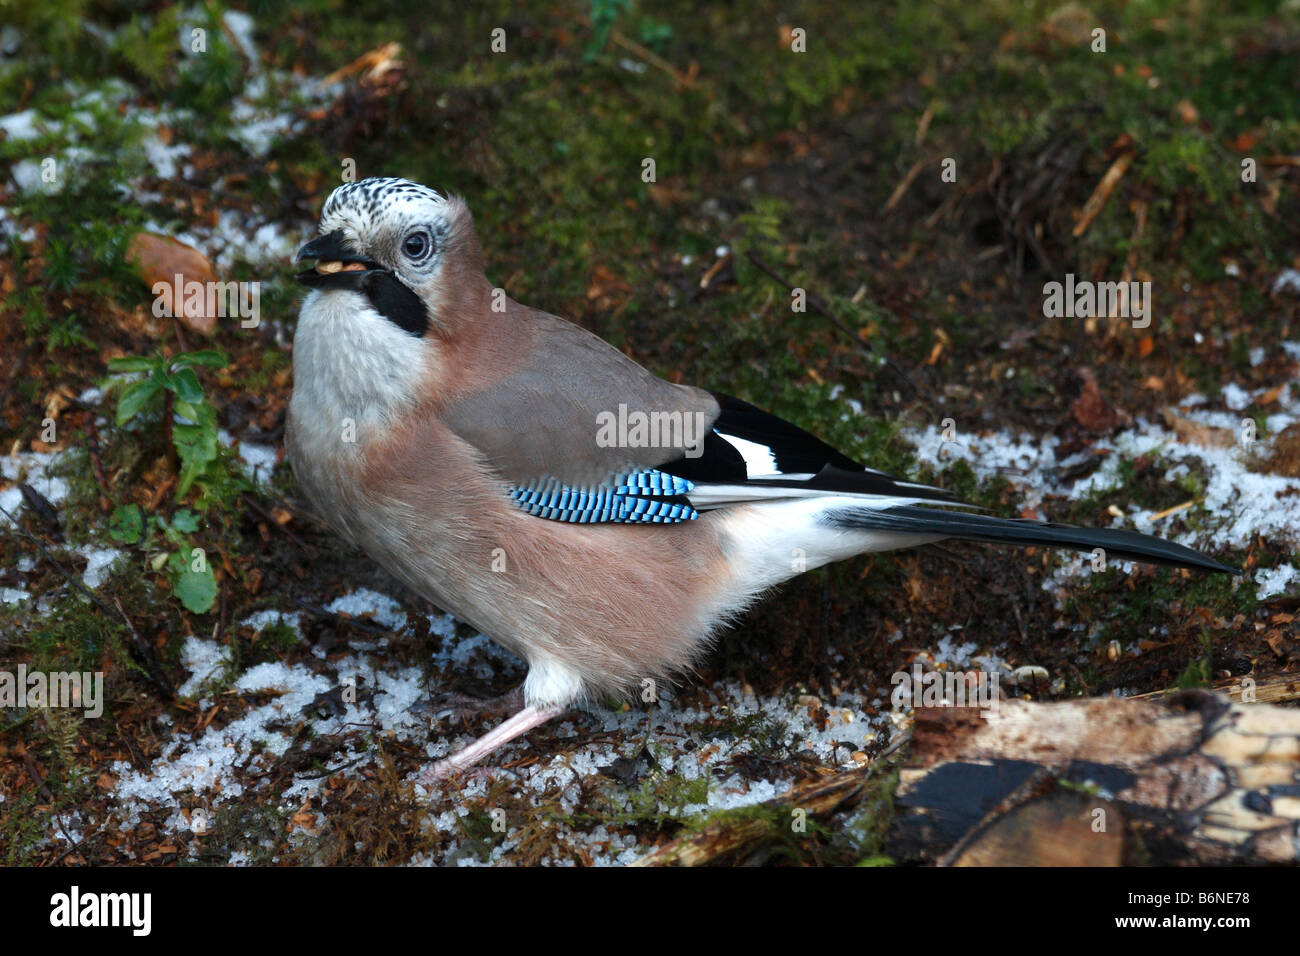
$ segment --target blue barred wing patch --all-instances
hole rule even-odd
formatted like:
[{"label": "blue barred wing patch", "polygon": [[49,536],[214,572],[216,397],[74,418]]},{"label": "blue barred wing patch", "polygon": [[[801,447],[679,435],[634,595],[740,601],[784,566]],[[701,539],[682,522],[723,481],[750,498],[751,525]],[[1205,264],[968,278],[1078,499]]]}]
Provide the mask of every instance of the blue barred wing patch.
[{"label": "blue barred wing patch", "polygon": [[541,479],[510,489],[510,496],[517,506],[530,514],[551,520],[578,523],[674,523],[697,519],[698,513],[687,501],[677,500],[695,487],[693,482],[667,473],[651,469],[614,476],[607,484],[591,487],[571,486],[552,478]]}]

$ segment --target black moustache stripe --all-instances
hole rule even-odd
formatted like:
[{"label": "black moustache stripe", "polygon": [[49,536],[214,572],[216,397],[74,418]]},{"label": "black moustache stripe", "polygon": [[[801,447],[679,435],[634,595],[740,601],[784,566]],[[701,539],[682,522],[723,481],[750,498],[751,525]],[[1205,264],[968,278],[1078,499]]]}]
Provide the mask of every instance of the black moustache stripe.
[{"label": "black moustache stripe", "polygon": [[364,282],[364,291],[376,311],[404,330],[418,337],[423,337],[429,329],[428,312],[422,300],[403,283],[388,272],[374,271],[368,273]]},{"label": "black moustache stripe", "polygon": [[332,273],[320,273],[313,270],[298,273],[295,277],[300,283],[311,288],[334,289],[349,289],[363,293],[376,311],[405,331],[417,337],[423,337],[429,329],[428,312],[422,300],[404,284],[389,272],[376,268],[362,271],[351,270]]}]

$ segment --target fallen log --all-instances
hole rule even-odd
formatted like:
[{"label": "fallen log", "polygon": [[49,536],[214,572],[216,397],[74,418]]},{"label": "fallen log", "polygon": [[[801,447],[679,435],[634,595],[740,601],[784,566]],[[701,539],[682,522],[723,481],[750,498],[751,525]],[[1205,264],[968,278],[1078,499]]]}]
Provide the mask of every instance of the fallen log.
[{"label": "fallen log", "polygon": [[922,708],[916,712],[913,741],[896,792],[896,813],[887,836],[886,850],[895,861],[956,865],[1155,865],[1294,864],[1300,861],[1300,710],[1259,703],[1241,703],[1204,691],[1184,691],[1160,700],[1094,699],[1049,703],[1006,700],[987,719],[975,708]]}]

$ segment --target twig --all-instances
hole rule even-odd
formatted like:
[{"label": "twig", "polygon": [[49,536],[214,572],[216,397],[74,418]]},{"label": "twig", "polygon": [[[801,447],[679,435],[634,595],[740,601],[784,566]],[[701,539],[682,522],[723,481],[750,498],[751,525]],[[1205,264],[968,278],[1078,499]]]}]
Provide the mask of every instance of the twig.
[{"label": "twig", "polygon": [[694,77],[679,70],[652,51],[630,39],[616,30],[611,32],[610,37],[611,41],[637,56],[673,78],[680,87],[689,87],[693,85]]},{"label": "twig", "polygon": [[[830,311],[816,295],[809,293],[806,300],[813,310],[830,321],[858,347],[873,358],[877,359],[885,365],[903,382],[911,389],[914,395],[930,397],[929,390],[918,386],[894,360],[879,353],[866,343],[846,324]],[[792,291],[796,287],[765,264],[751,251],[746,256],[759,270]]]},{"label": "twig", "polygon": [[929,159],[920,159],[915,162],[902,179],[895,187],[882,209],[882,213],[888,214],[896,207],[920,173],[930,161]]},{"label": "twig", "polygon": [[1149,520],[1153,522],[1164,518],[1194,506],[1205,499],[1193,499],[1163,510],[1150,516]]},{"label": "twig", "polygon": [[915,136],[914,145],[919,148],[926,137],[929,128],[936,111],[935,103],[932,101],[926,108],[918,122]]},{"label": "twig", "polygon": [[716,260],[713,264],[704,274],[700,280],[699,287],[702,290],[707,290],[720,271],[732,260],[732,253],[727,253],[726,255]]},{"label": "twig", "polygon": [[0,507],[0,513],[4,514],[18,532],[31,540],[42,554],[43,558],[71,584],[80,590],[107,615],[111,616],[112,610],[91,591],[82,581],[62,567],[40,539],[29,532],[18,523],[16,516],[5,508]]},{"label": "twig", "polygon": [[86,417],[87,445],[91,462],[93,475],[103,494],[107,498],[110,494],[101,454],[97,428],[94,421],[95,412],[91,411]]},{"label": "twig", "polygon": [[132,637],[133,642],[139,654],[143,657],[151,679],[163,695],[165,700],[170,701],[175,698],[175,691],[163,673],[151,648],[139,632],[126,612],[118,598],[114,596],[112,601]]},{"label": "twig", "polygon": [[180,323],[177,317],[173,314],[172,319],[177,338],[178,345],[182,353],[189,351]]},{"label": "twig", "polygon": [[73,838],[68,832],[63,820],[62,813],[56,809],[57,800],[41,775],[35,759],[24,744],[21,753],[25,767],[42,795],[51,805],[52,813],[64,837],[71,846],[51,863],[58,863],[72,852],[81,849],[81,843]]},{"label": "twig", "polygon": [[1110,166],[1084,205],[1080,218],[1071,233],[1076,238],[1081,237],[1104,207],[1135,157],[1135,152],[1130,150],[1120,154]]},{"label": "twig", "polygon": [[24,744],[21,754],[25,767],[41,793],[52,805],[56,802],[55,798],[41,774],[33,756]]}]

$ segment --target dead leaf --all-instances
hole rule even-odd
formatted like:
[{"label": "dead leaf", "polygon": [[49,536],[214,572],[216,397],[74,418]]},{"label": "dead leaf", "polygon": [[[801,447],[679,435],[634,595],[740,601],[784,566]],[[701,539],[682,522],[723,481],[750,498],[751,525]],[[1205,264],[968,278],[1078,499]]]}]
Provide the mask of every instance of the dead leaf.
[{"label": "dead leaf", "polygon": [[392,42],[369,51],[325,77],[320,85],[328,86],[356,74],[362,74],[361,82],[371,85],[378,83],[386,74],[403,68],[402,59],[403,51],[400,43]]},{"label": "dead leaf", "polygon": [[1277,434],[1273,441],[1273,452],[1267,463],[1268,470],[1275,474],[1290,477],[1300,477],[1300,425],[1292,424]]},{"label": "dead leaf", "polygon": [[[177,316],[190,328],[204,335],[211,335],[216,326],[217,296],[208,294],[217,278],[211,263],[202,252],[171,237],[141,231],[133,236],[127,248],[126,257],[137,269],[146,285],[161,301],[163,313]],[[200,284],[202,295],[195,295],[191,282]],[[209,299],[214,307],[209,310]]]},{"label": "dead leaf", "polygon": [[1277,401],[1285,388],[1289,387],[1284,383],[1262,394],[1256,399],[1256,403],[1261,406],[1271,405]]},{"label": "dead leaf", "polygon": [[1129,416],[1106,401],[1100,392],[1093,374],[1090,369],[1080,369],[1080,376],[1084,381],[1083,391],[1071,405],[1071,414],[1075,421],[1085,429],[1091,432],[1102,434],[1110,433],[1122,424],[1131,420]]},{"label": "dead leaf", "polygon": [[1242,153],[1248,153],[1253,149],[1261,137],[1261,133],[1252,131],[1253,132],[1244,132],[1229,142],[1229,147],[1232,151]]},{"label": "dead leaf", "polygon": [[1178,436],[1181,441],[1209,448],[1226,448],[1234,446],[1237,440],[1236,432],[1232,429],[1214,427],[1192,421],[1179,415],[1171,409],[1165,409],[1163,416],[1166,423]]}]

